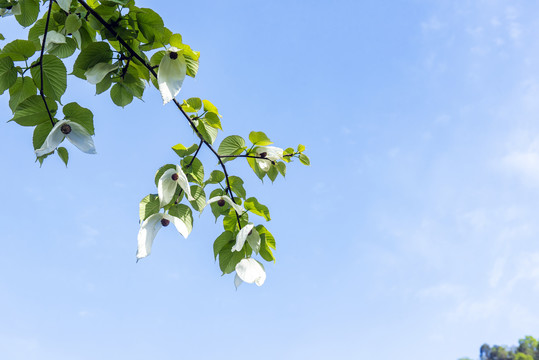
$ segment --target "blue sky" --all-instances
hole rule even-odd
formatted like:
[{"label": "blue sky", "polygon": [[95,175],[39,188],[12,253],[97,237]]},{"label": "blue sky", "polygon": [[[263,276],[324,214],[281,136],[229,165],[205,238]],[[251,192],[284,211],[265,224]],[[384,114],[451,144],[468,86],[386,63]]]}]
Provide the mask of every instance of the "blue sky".
[{"label": "blue sky", "polygon": [[[65,99],[93,109],[95,115],[97,155],[84,155],[68,144],[71,157],[68,170],[58,158],[48,159],[41,169],[34,162],[30,130],[0,121],[3,203],[0,220],[4,250],[0,266],[0,355],[7,359],[213,359],[370,359],[429,359],[452,360],[465,356],[476,358],[481,343],[513,345],[524,334],[539,336],[539,225],[539,34],[538,5],[523,1],[366,1],[199,1],[195,3],[138,1],[139,6],[151,6],[163,16],[166,24],[202,55],[197,80],[187,79],[179,98],[197,96],[211,100],[223,115],[224,133],[247,136],[250,130],[265,131],[278,147],[305,144],[313,166],[290,165],[286,178],[262,185],[243,163],[231,164],[231,172],[245,176],[247,193],[271,207],[272,221],[266,225],[277,239],[277,262],[266,266],[268,277],[264,286],[242,285],[236,292],[232,276],[222,276],[213,259],[212,244],[221,229],[208,211],[199,218],[187,241],[169,229],[158,234],[151,256],[135,264],[139,199],[155,190],[153,178],[156,168],[177,159],[169,147],[179,142],[189,145],[197,140],[171,105],[162,107],[158,91],[149,88],[144,99],[122,109],[114,107],[107,95],[94,97],[92,86],[72,77]],[[0,32],[10,39],[19,31],[11,17],[0,21]],[[6,95],[0,98],[5,120],[11,118]],[[212,164],[211,155],[203,152],[202,158]]]}]

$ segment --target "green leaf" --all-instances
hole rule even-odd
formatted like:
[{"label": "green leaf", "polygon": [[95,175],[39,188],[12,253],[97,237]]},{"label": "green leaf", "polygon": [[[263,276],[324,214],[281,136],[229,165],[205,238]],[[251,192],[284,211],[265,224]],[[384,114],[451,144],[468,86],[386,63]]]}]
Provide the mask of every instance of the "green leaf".
[{"label": "green leaf", "polygon": [[21,26],[26,27],[31,25],[37,20],[39,13],[39,0],[20,0],[19,2],[21,11],[20,15],[14,16]]},{"label": "green leaf", "polygon": [[132,102],[133,98],[133,93],[122,83],[117,83],[111,88],[110,95],[112,100],[115,105],[119,106],[124,107]]},{"label": "green leaf", "polygon": [[223,172],[218,170],[214,170],[210,175],[210,176],[205,182],[205,184],[216,184],[224,180],[225,178],[225,176]]},{"label": "green leaf", "polygon": [[[37,91],[37,87],[35,85],[33,81],[30,77],[25,77],[23,78],[19,77],[13,85],[9,89],[10,96],[9,105],[12,111],[14,112],[17,106],[24,100],[32,95],[35,95]],[[0,82],[3,80],[0,78]]]},{"label": "green leaf", "polygon": [[218,130],[214,128],[207,124],[205,120],[201,119],[198,124],[197,129],[200,133],[205,141],[210,142],[208,143],[213,144],[218,134]]},{"label": "green leaf", "polygon": [[297,150],[297,152],[301,153],[302,152],[306,149],[304,145],[300,144],[299,143]]},{"label": "green leaf", "polygon": [[183,221],[186,225],[190,233],[192,230],[193,224],[193,220],[192,211],[187,205],[183,204],[175,204],[170,207],[169,211],[169,215],[171,215],[177,217]]},{"label": "green leaf", "polygon": [[196,144],[191,145],[189,148],[187,148],[183,145],[182,144],[178,144],[172,147],[172,148],[175,153],[180,157],[184,157],[189,155],[193,153],[198,149],[198,145]]},{"label": "green leaf", "polygon": [[270,248],[276,249],[276,244],[275,239],[271,233],[263,226],[265,225],[257,225],[256,228],[259,233],[261,237],[263,237]]},{"label": "green leaf", "polygon": [[41,148],[41,147],[45,141],[46,138],[52,129],[52,125],[50,121],[48,121],[40,124],[35,127],[33,134],[33,144],[34,150]]},{"label": "green leaf", "polygon": [[310,160],[307,156],[303,154],[299,154],[299,159],[302,164],[307,165],[309,166],[310,164]]},{"label": "green leaf", "polygon": [[70,120],[79,124],[85,128],[90,135],[95,135],[94,131],[93,114],[89,109],[82,107],[75,102],[67,104],[63,107],[63,112],[66,119]]},{"label": "green leaf", "polygon": [[[237,218],[236,213],[234,209],[230,208],[228,214],[227,213],[223,219],[223,226],[225,230],[227,230],[235,232],[238,230]],[[240,221],[241,227],[244,227],[248,222],[248,216],[249,215],[245,214],[240,217]]]},{"label": "green leaf", "polygon": [[81,26],[82,23],[79,17],[75,14],[71,14],[66,18],[65,23],[65,30],[68,35],[73,33],[78,30]]},{"label": "green leaf", "polygon": [[260,245],[260,249],[259,252],[262,258],[270,263],[271,261],[275,262],[275,258],[273,254],[272,250],[268,243],[266,239],[266,235],[264,234],[260,234],[261,241]]},{"label": "green leaf", "polygon": [[249,135],[249,139],[254,145],[263,146],[274,144],[270,140],[266,135],[265,133],[252,131]]},{"label": "green leaf", "polygon": [[139,78],[139,76],[134,68],[130,67],[129,68],[126,74],[124,74],[123,81],[120,82],[124,87],[132,93],[132,95],[140,99],[141,99],[145,88],[145,82]]},{"label": "green leaf", "polygon": [[185,99],[181,105],[181,106],[184,111],[188,113],[195,113],[198,111],[192,107],[188,104],[186,100]]},{"label": "green leaf", "polygon": [[219,117],[218,114],[217,114],[213,112],[208,112],[205,116],[204,118],[208,125],[214,128],[223,130],[222,129],[221,122]]},{"label": "green leaf", "polygon": [[196,185],[192,185],[190,186],[191,192],[191,194],[195,200],[194,201],[190,201],[190,203],[195,210],[200,212],[205,206],[206,204],[206,196],[204,191],[200,186]]},{"label": "green leaf", "polygon": [[3,34],[0,34],[0,40],[5,40],[5,36],[4,38]]},{"label": "green leaf", "polygon": [[66,42],[67,43],[59,44],[49,51],[49,55],[50,54],[54,55],[60,58],[65,58],[70,57],[74,53],[77,48],[77,46],[76,42],[73,38],[67,37],[66,38]]},{"label": "green leaf", "polygon": [[279,172],[280,172],[283,177],[285,177],[286,173],[286,164],[283,162],[280,161],[276,163],[276,167]]},{"label": "green leaf", "polygon": [[212,112],[218,114],[218,109],[208,100],[202,100],[204,106],[204,110],[208,112]]},{"label": "green leaf", "polygon": [[[229,211],[230,207],[227,202],[225,205],[221,207],[215,202],[210,204],[212,212],[215,217],[215,221],[217,221],[218,217],[222,215],[226,215]],[[214,197],[219,196],[225,195],[224,191],[223,190],[218,188],[213,190],[210,195],[210,199]]]},{"label": "green leaf", "polygon": [[31,41],[18,39],[11,42],[5,45],[3,49],[1,54],[2,56],[6,55],[10,57],[15,61],[23,61],[28,59],[33,56],[36,51],[35,44]]},{"label": "green leaf", "polygon": [[232,191],[241,198],[245,199],[246,197],[246,192],[243,186],[244,183],[242,179],[236,176],[229,176],[229,180],[230,186]]},{"label": "green leaf", "polygon": [[174,34],[170,36],[169,41],[170,45],[174,47],[180,47],[183,43],[181,34]]},{"label": "green leaf", "polygon": [[158,196],[154,194],[149,194],[140,201],[139,208],[139,216],[141,222],[150,216],[159,212],[160,208],[160,204]]},{"label": "green leaf", "polygon": [[[42,60],[43,76],[43,88],[44,94],[52,99],[60,101],[62,96],[66,90],[67,86],[67,72],[63,62],[55,56],[51,55],[44,55]],[[31,68],[31,74],[36,85],[41,83],[41,77],[40,66],[35,66]]]},{"label": "green leaf", "polygon": [[193,97],[186,100],[187,104],[196,111],[200,110],[202,107],[202,102],[200,98]]},{"label": "green leaf", "polygon": [[239,155],[246,148],[244,139],[240,136],[232,135],[227,137],[223,140],[219,146],[218,151],[218,155]]},{"label": "green leaf", "polygon": [[266,175],[267,173],[262,170],[259,166],[255,158],[247,158],[247,161],[250,166],[257,176],[258,178],[262,180]]},{"label": "green leaf", "polygon": [[186,64],[186,75],[194,78],[195,77],[197,73],[199,68],[199,64],[198,60],[193,59],[185,54],[183,54]]},{"label": "green leaf", "polygon": [[176,165],[171,164],[167,164],[161,167],[160,167],[156,173],[154,181],[155,181],[155,185],[158,186],[158,182],[159,180],[166,171],[170,169],[176,169]]},{"label": "green leaf", "polygon": [[274,165],[270,165],[270,167],[267,173],[267,175],[273,183],[277,177],[279,173],[279,172],[276,166]]},{"label": "green leaf", "polygon": [[223,248],[225,246],[230,242],[234,240],[235,240],[234,235],[232,232],[228,231],[224,231],[223,233],[219,235],[214,242],[213,247],[214,255],[214,259],[217,259],[217,256],[219,253]]},{"label": "green leaf", "polygon": [[73,67],[73,75],[74,75],[82,79],[86,79],[84,73],[90,68],[94,66],[99,63],[110,63],[113,54],[108,43],[104,42],[94,42],[89,44],[81,51],[76,60]]},{"label": "green leaf", "polygon": [[[34,95],[27,98],[18,105],[15,111],[14,117],[8,121],[13,121],[22,126],[34,126],[47,121],[50,121],[49,116],[42,99],[40,95]],[[47,104],[53,116],[57,110],[57,106],[56,102],[46,97]]]},{"label": "green leaf", "polygon": [[202,162],[197,158],[194,159],[191,166],[187,167],[191,162],[193,158],[192,156],[186,156],[181,162],[183,170],[187,176],[189,181],[199,183],[197,184],[203,185],[204,179],[204,170]]},{"label": "green leaf", "polygon": [[67,168],[69,157],[69,155],[67,149],[63,147],[58,147],[57,150],[57,152],[59,156],[66,166]]},{"label": "green leaf", "polygon": [[109,74],[105,76],[102,81],[97,84],[96,85],[96,95],[100,94],[106,91],[111,87],[112,83],[112,78],[110,74]]},{"label": "green leaf", "polygon": [[0,58],[0,96],[8,89],[16,83],[18,74],[16,69],[15,69],[13,61],[10,57]]},{"label": "green leaf", "polygon": [[140,30],[146,40],[151,43],[157,40],[158,41],[163,37],[164,29],[164,24],[162,19],[157,13],[150,9],[146,8],[141,8],[136,14],[137,23]]},{"label": "green leaf", "polygon": [[265,205],[259,203],[257,199],[254,197],[250,197],[252,198],[247,199],[244,204],[245,209],[250,211],[255,214],[263,217],[267,220],[265,221],[269,221],[271,220],[269,210]]},{"label": "green leaf", "polygon": [[150,65],[153,66],[158,66],[160,63],[163,57],[166,53],[166,51],[162,50],[161,51],[157,51],[157,52],[153,54],[150,60]]},{"label": "green leaf", "polygon": [[233,242],[229,242],[223,246],[219,252],[219,265],[221,270],[224,274],[228,274],[235,271],[235,266],[242,260],[244,256],[243,252],[235,252],[237,251],[232,252]]}]

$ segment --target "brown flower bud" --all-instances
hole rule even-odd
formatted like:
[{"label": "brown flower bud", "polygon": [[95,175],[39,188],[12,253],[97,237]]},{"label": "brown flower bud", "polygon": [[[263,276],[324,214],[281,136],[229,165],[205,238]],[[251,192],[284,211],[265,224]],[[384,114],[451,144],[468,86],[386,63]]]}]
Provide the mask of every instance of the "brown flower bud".
[{"label": "brown flower bud", "polygon": [[253,231],[252,228],[248,234],[249,237],[252,233]]},{"label": "brown flower bud", "polygon": [[221,207],[225,205],[225,200],[221,199],[217,201],[218,206],[219,206]]},{"label": "brown flower bud", "polygon": [[180,176],[176,173],[172,174],[171,178],[173,181],[177,181],[179,177]]},{"label": "brown flower bud", "polygon": [[171,223],[170,222],[168,219],[163,218],[162,220],[161,218],[161,222],[162,226],[166,227],[167,226]]},{"label": "brown flower bud", "polygon": [[72,131],[71,126],[67,124],[63,124],[61,127],[61,132],[66,135],[70,133]]},{"label": "brown flower bud", "polygon": [[170,59],[174,60],[178,58],[178,56],[177,52],[170,52],[169,55]]},{"label": "brown flower bud", "polygon": [[262,158],[265,158],[267,156],[267,152],[263,152],[258,155]]}]

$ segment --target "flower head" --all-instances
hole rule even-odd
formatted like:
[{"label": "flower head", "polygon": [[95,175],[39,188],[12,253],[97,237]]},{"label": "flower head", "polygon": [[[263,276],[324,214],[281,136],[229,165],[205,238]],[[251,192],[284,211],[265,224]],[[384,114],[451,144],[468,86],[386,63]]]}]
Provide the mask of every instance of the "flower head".
[{"label": "flower head", "polygon": [[160,201],[160,206],[162,207],[168,204],[172,199],[176,191],[176,185],[179,185],[186,194],[189,201],[193,201],[196,200],[192,197],[189,183],[186,175],[182,170],[180,166],[177,165],[175,169],[167,169],[164,173],[160,178],[158,182],[158,194]]},{"label": "flower head", "polygon": [[234,283],[237,289],[239,285],[244,282],[249,283],[256,283],[257,286],[261,286],[265,282],[266,276],[265,271],[263,267],[259,262],[252,258],[246,258],[248,259],[243,259],[237,264],[235,268],[236,272]]},{"label": "flower head", "polygon": [[182,221],[180,218],[164,213],[157,213],[148,217],[142,224],[138,234],[138,248],[136,257],[139,259],[146,257],[151,253],[151,248],[156,235],[161,228],[167,226],[172,222],[180,234],[186,239],[192,230],[191,226]]},{"label": "flower head", "polygon": [[250,223],[242,228],[238,233],[236,237],[236,242],[230,251],[241,251],[246,241],[247,241],[253,250],[258,253],[260,246],[260,237],[258,231],[254,228],[254,224]]},{"label": "flower head", "polygon": [[67,120],[61,120],[56,123],[46,138],[40,149],[35,150],[36,155],[39,157],[52,152],[66,137],[69,141],[83,152],[91,154],[95,154],[96,152],[93,140],[91,136],[85,128],[79,124],[75,122]]},{"label": "flower head", "polygon": [[233,207],[236,212],[241,215],[245,210],[239,205],[234,202],[230,197],[226,195],[221,195],[223,196],[217,196],[212,198],[207,201],[206,205],[208,205],[212,203],[217,202],[219,206],[224,206],[225,203],[227,203],[232,207]]},{"label": "flower head", "polygon": [[181,53],[181,50],[174,47],[170,47],[163,57],[159,65],[158,74],[158,81],[159,89],[163,99],[163,104],[170,102],[180,92],[187,70],[187,68],[185,59]]},{"label": "flower head", "polygon": [[270,168],[272,162],[283,159],[283,149],[277,147],[271,146],[262,146],[255,148],[257,155],[265,159],[256,159],[257,163],[262,171],[267,172]]}]

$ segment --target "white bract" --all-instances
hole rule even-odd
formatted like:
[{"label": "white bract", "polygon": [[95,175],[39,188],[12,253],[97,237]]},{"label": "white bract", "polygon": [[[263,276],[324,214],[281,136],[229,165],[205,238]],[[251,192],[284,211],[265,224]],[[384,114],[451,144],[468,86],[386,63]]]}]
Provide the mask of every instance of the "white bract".
[{"label": "white bract", "polygon": [[187,68],[186,63],[181,50],[171,46],[166,52],[159,65],[158,74],[158,81],[159,89],[163,99],[163,104],[170,102],[180,92],[186,74]]},{"label": "white bract", "polygon": [[168,226],[170,222],[173,223],[178,232],[186,239],[192,230],[192,226],[187,224],[177,217],[163,213],[157,213],[148,217],[142,224],[138,234],[138,248],[136,256],[138,260],[145,257],[151,253],[151,248],[157,232],[164,226]]},{"label": "white bract", "polygon": [[261,154],[265,154],[264,159],[256,159],[258,165],[262,171],[267,172],[270,168],[272,161],[277,161],[283,159],[283,149],[277,147],[271,146],[262,146],[255,149],[258,156],[261,156]]},{"label": "white bract", "polygon": [[50,153],[55,150],[60,143],[66,138],[74,145],[82,151],[89,154],[95,154],[96,151],[92,137],[84,127],[75,122],[67,120],[61,120],[56,123],[46,138],[41,148],[34,151],[38,157]]},{"label": "white bract", "polygon": [[158,194],[160,201],[160,206],[162,207],[168,204],[172,199],[176,191],[176,185],[179,185],[186,194],[189,201],[193,201],[196,200],[192,197],[190,188],[187,177],[179,165],[174,169],[170,169],[166,170],[160,178],[158,182]]},{"label": "white bract", "polygon": [[212,198],[207,201],[206,205],[208,205],[215,202],[219,202],[221,200],[225,201],[227,203],[232,207],[233,207],[236,212],[241,215],[245,210],[239,205],[234,202],[231,198],[226,195],[221,195],[223,196],[217,196]]},{"label": "white bract", "polygon": [[[46,52],[50,52],[50,51],[55,49],[58,45],[67,43],[66,42],[66,36],[53,30],[49,31],[47,34],[46,40],[44,46],[44,51]],[[43,41],[44,35],[40,35],[39,38],[41,44],[43,44]]]},{"label": "white bract", "polygon": [[86,71],[84,75],[86,76],[88,82],[95,85],[102,81],[106,75],[115,70],[118,69],[119,65],[118,63],[114,64],[103,63],[99,63],[94,66]]},{"label": "white bract", "polygon": [[241,229],[238,233],[236,237],[236,242],[230,251],[241,251],[244,245],[245,241],[247,241],[253,250],[258,253],[260,246],[260,237],[258,231],[254,228],[254,224],[250,223]]},{"label": "white bract", "polygon": [[252,258],[243,259],[235,266],[236,274],[234,282],[236,289],[244,282],[249,283],[256,283],[257,286],[261,286],[265,282],[266,276],[265,271],[263,267],[259,262]]},{"label": "white bract", "polygon": [[56,0],[57,3],[61,9],[69,13],[70,7],[72,0]]}]

